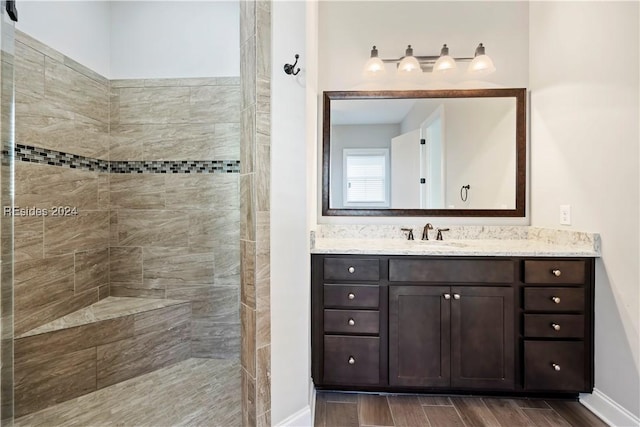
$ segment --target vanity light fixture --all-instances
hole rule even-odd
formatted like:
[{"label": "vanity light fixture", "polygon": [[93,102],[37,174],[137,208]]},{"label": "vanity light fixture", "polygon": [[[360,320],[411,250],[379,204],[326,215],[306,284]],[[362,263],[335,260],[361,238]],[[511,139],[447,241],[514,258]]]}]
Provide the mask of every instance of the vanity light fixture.
[{"label": "vanity light fixture", "polygon": [[437,73],[441,73],[454,70],[457,66],[455,61],[470,61],[469,72],[488,74],[495,71],[495,67],[490,57],[486,55],[484,46],[481,42],[476,49],[474,57],[459,57],[455,58],[450,56],[448,47],[445,43],[442,48],[439,56],[434,55],[424,56],[414,55],[412,46],[409,44],[403,57],[395,59],[379,59],[377,47],[373,46],[370,58],[365,65],[363,74],[368,77],[380,76],[385,73],[384,63],[397,63],[397,73],[400,75],[414,75],[422,73],[422,71],[432,71]]},{"label": "vanity light fixture", "polygon": [[469,69],[471,72],[488,74],[495,71],[495,67],[492,60],[489,56],[485,54],[485,48],[481,42],[476,49],[474,58],[470,64]]},{"label": "vanity light fixture", "polygon": [[367,77],[376,77],[385,74],[386,70],[383,61],[379,58],[378,53],[376,46],[373,46],[370,58],[365,65],[363,74]]}]

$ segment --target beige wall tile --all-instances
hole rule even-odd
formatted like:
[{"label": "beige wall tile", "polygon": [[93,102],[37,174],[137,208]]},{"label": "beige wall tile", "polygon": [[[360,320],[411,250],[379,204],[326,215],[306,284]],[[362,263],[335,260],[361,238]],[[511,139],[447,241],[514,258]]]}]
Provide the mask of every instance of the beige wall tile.
[{"label": "beige wall tile", "polygon": [[165,209],[165,192],[164,188],[165,180],[165,175],[161,174],[112,174],[110,178],[110,209]]},{"label": "beige wall tile", "polygon": [[167,209],[181,210],[186,209],[197,209],[210,210],[214,208],[214,202],[217,191],[215,185],[215,174],[171,174],[166,176],[166,205]]},{"label": "beige wall tile", "polygon": [[[144,159],[143,154],[143,142],[141,138],[143,133],[142,129],[144,125],[124,125],[112,123],[110,127],[109,141],[110,161],[139,161]],[[112,117],[114,122],[118,117]],[[112,107],[112,109],[119,109],[119,107]],[[112,106],[114,102],[112,99]]]},{"label": "beige wall tile", "polygon": [[102,85],[108,86],[109,82],[105,77],[85,66],[81,64],[69,57],[65,56],[63,61],[64,65],[85,76],[93,80]]},{"label": "beige wall tile", "polygon": [[15,416],[19,417],[46,407],[96,390],[96,368],[95,349],[91,348],[49,359],[45,362],[35,363],[15,364]]},{"label": "beige wall tile", "polygon": [[209,160],[214,158],[214,142],[216,125],[208,123],[191,123],[187,124],[151,125],[144,125],[143,130],[143,135],[141,139],[143,143],[143,158],[146,160]]},{"label": "beige wall tile", "polygon": [[15,331],[15,335],[19,335],[39,326],[49,322],[72,312],[92,304],[98,301],[98,290],[94,288],[83,293],[65,298],[59,298],[54,302],[45,306],[40,310],[31,316],[20,319],[16,318],[14,327]]},{"label": "beige wall tile", "polygon": [[233,122],[238,122],[240,118],[240,111],[239,107],[240,95],[240,88],[237,86],[203,86],[190,88],[191,94],[189,111],[191,123]]},{"label": "beige wall tile", "polygon": [[93,249],[100,249],[108,246],[109,234],[109,211],[79,211],[78,216],[55,217],[47,216],[45,219],[45,256],[49,256],[61,254],[71,253],[78,251]]},{"label": "beige wall tile", "polygon": [[119,210],[117,219],[118,235],[118,245],[124,246],[188,247],[188,227],[189,221],[186,212],[182,211],[140,210]]},{"label": "beige wall tile", "polygon": [[175,325],[171,330],[144,334],[97,347],[96,359],[97,387],[99,389],[116,383],[175,363],[190,357],[190,325],[187,321]]},{"label": "beige wall tile", "polygon": [[256,354],[256,327],[255,310],[242,303],[240,312],[241,318],[241,366],[253,377],[255,377],[256,369],[256,362],[255,358]]},{"label": "beige wall tile", "polygon": [[240,3],[240,42],[241,44],[247,41],[249,37],[255,35],[256,27],[255,29],[256,21],[256,6],[254,1],[246,1]]},{"label": "beige wall tile", "polygon": [[104,286],[108,286],[109,282],[109,248],[75,253],[75,285],[74,289],[75,293],[83,292],[92,288]]},{"label": "beige wall tile", "polygon": [[241,88],[241,109],[243,110],[255,104],[256,100],[256,64],[255,60],[256,54],[256,38],[254,34],[248,38],[245,43],[241,43],[240,60]]},{"label": "beige wall tile", "polygon": [[98,173],[60,167],[22,162],[16,162],[15,171],[15,206],[22,207],[36,207],[49,209],[54,206],[67,206],[76,207],[80,211],[91,209],[95,210],[98,206]]},{"label": "beige wall tile", "polygon": [[256,29],[256,75],[262,77],[269,77],[271,74],[271,39],[270,35],[271,31],[271,21],[270,8],[257,7],[256,12],[256,18],[257,22]]},{"label": "beige wall tile", "polygon": [[240,167],[240,174],[247,174],[255,171],[255,165],[254,160],[255,156],[256,132],[256,108],[254,104],[244,109],[241,114],[240,157],[241,162]]},{"label": "beige wall tile", "polygon": [[15,41],[24,44],[35,50],[44,54],[51,58],[56,60],[60,62],[64,61],[64,55],[52,48],[34,38],[27,34],[19,30],[15,30]]},{"label": "beige wall tile", "polygon": [[271,356],[270,345],[266,345],[266,346],[258,348],[256,354],[256,414],[262,414],[271,409],[270,378]]},{"label": "beige wall tile", "polygon": [[255,241],[255,213],[256,209],[255,202],[254,174],[249,174],[245,175],[240,175],[240,216],[240,236],[242,240]]},{"label": "beige wall tile", "polygon": [[116,285],[123,283],[130,285],[135,284],[142,286],[142,247],[112,247],[109,248],[110,257],[109,255],[110,281],[111,285]]},{"label": "beige wall tile", "polygon": [[192,357],[198,357],[228,359],[233,359],[237,360],[239,354],[240,342],[240,324],[213,323],[208,320],[193,319],[192,324]]},{"label": "beige wall tile", "polygon": [[255,279],[255,264],[256,258],[255,254],[256,246],[255,242],[247,241],[242,240],[241,243],[240,259],[241,267],[241,302],[254,309],[256,308]]},{"label": "beige wall tile", "polygon": [[213,323],[232,323],[237,324],[240,322],[239,311],[239,295],[238,288],[230,286],[191,286],[187,287],[168,287],[166,293],[166,299],[172,299],[190,301],[192,308],[192,315],[194,319],[207,320]]},{"label": "beige wall tile", "polygon": [[153,88],[129,88],[111,89],[119,91],[119,124],[142,124],[165,123],[185,123],[189,122],[189,88],[183,87],[155,87]]},{"label": "beige wall tile", "polygon": [[133,297],[142,298],[161,299],[165,297],[165,289],[146,289],[141,287],[141,284],[133,283],[129,284],[129,283],[118,282],[110,285],[110,296],[119,297]]},{"label": "beige wall tile", "polygon": [[252,426],[256,425],[256,391],[255,378],[253,377],[243,368],[241,372],[242,404],[243,426]]},{"label": "beige wall tile", "polygon": [[104,123],[108,123],[109,118],[108,97],[108,85],[100,83],[76,71],[69,67],[47,57],[45,60],[45,95],[47,99],[54,100],[63,108],[69,111],[86,116]]},{"label": "beige wall tile", "polygon": [[215,160],[225,160],[240,159],[240,127],[239,123],[216,123],[213,144],[212,157],[208,157]]},{"label": "beige wall tile", "polygon": [[263,211],[270,211],[270,202],[271,162],[270,146],[261,144],[257,144],[256,161],[255,186],[256,188],[256,211],[262,212]]},{"label": "beige wall tile", "polygon": [[240,204],[240,175],[235,173],[233,174],[213,174],[212,179],[215,190],[214,197],[214,205],[217,210],[235,210],[239,212]]},{"label": "beige wall tile", "polygon": [[186,323],[190,323],[192,315],[191,314],[192,311],[191,304],[186,302],[182,304],[179,304],[134,314],[134,331],[136,336],[152,333],[167,331],[171,329],[176,325]]},{"label": "beige wall tile", "polygon": [[44,96],[44,55],[36,50],[22,43],[16,41],[15,46],[15,63],[14,67],[15,83],[15,91],[29,93],[42,97]]},{"label": "beige wall tile", "polygon": [[14,259],[16,262],[34,259],[42,259],[44,256],[44,217],[31,216],[27,217],[19,217],[14,217]]},{"label": "beige wall tile", "polygon": [[214,263],[213,252],[202,252],[183,247],[143,247],[143,282],[146,288],[168,288],[209,284],[213,284],[214,276]]},{"label": "beige wall tile", "polygon": [[110,198],[109,194],[110,188],[109,189],[110,181],[110,174],[106,173],[98,173],[98,210],[110,210]]}]

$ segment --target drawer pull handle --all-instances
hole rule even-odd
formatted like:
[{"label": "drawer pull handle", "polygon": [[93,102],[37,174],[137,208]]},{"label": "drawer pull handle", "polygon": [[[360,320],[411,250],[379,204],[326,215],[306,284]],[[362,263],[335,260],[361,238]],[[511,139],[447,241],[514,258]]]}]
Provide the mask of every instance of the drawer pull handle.
[{"label": "drawer pull handle", "polygon": [[557,363],[552,363],[552,366],[555,371],[560,371],[561,369],[560,365],[556,364]]},{"label": "drawer pull handle", "polygon": [[459,300],[461,296],[459,295],[461,294],[453,294],[453,298],[456,300]]},{"label": "drawer pull handle", "polygon": [[557,277],[560,277],[562,273],[561,274],[561,270],[557,269],[553,269],[552,272],[553,275]]},{"label": "drawer pull handle", "polygon": [[443,296],[445,300],[450,300],[451,296],[451,295],[447,293],[446,292]]},{"label": "drawer pull handle", "polygon": [[355,299],[355,294],[353,293],[349,293],[348,295],[348,299],[351,300]]},{"label": "drawer pull handle", "polygon": [[348,360],[348,362],[350,365],[354,365],[355,363],[355,358],[352,356],[350,356]]},{"label": "drawer pull handle", "polygon": [[559,324],[553,323],[552,322],[551,326],[555,331],[559,331],[561,328]]},{"label": "drawer pull handle", "polygon": [[561,300],[560,297],[554,296],[552,296],[551,299],[555,304],[559,304]]},{"label": "drawer pull handle", "polygon": [[348,268],[348,272],[352,274],[355,272],[355,267],[351,266]]},{"label": "drawer pull handle", "polygon": [[353,318],[349,318],[348,323],[348,325],[353,326],[355,325],[355,320]]}]

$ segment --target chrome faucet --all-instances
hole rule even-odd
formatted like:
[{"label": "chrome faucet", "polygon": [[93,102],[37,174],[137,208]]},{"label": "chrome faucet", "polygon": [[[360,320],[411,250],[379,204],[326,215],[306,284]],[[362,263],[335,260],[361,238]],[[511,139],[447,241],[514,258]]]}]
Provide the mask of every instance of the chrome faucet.
[{"label": "chrome faucet", "polygon": [[437,232],[436,240],[443,240],[442,231],[448,231],[451,229],[447,228],[439,228],[438,227]]},{"label": "chrome faucet", "polygon": [[428,233],[429,230],[433,230],[433,225],[430,223],[428,223],[424,226],[422,236],[422,240],[429,240]]}]

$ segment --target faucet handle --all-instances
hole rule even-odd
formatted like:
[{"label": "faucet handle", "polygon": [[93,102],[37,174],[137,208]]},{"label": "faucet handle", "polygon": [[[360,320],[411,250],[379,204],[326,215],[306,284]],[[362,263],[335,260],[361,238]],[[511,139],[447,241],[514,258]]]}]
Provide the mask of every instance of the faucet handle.
[{"label": "faucet handle", "polygon": [[437,233],[436,240],[443,240],[442,231],[448,231],[451,229],[447,228],[437,228]]},{"label": "faucet handle", "polygon": [[409,232],[407,234],[407,240],[414,240],[413,229],[407,228],[401,228],[401,231],[405,232]]}]

